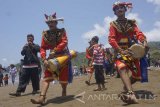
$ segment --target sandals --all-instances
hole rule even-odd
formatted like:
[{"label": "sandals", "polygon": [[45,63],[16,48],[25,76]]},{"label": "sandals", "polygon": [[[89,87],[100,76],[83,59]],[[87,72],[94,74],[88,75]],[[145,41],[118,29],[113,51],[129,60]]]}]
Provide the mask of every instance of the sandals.
[{"label": "sandals", "polygon": [[31,99],[30,101],[34,104],[39,104],[44,105],[45,103],[46,95],[39,95],[41,96],[37,99]]},{"label": "sandals", "polygon": [[128,104],[137,104],[138,102],[138,101],[133,91],[129,91],[126,93],[121,93],[119,96],[122,101]]}]

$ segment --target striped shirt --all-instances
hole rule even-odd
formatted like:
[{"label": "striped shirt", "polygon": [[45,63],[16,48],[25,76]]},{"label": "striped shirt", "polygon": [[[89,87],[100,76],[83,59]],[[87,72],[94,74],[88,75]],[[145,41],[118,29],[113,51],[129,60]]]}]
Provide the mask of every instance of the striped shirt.
[{"label": "striped shirt", "polygon": [[104,61],[104,49],[102,45],[103,44],[96,44],[95,46],[94,44],[93,53],[93,65],[103,65]]},{"label": "striped shirt", "polygon": [[16,75],[17,71],[17,68],[15,67],[11,68],[10,69],[10,74],[12,75]]}]

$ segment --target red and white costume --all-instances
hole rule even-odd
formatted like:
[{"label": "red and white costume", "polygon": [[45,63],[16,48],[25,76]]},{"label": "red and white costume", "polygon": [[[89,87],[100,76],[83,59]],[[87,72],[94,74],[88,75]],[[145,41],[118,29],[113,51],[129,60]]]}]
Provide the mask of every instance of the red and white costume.
[{"label": "red and white costume", "polygon": [[[125,49],[129,48],[130,43],[129,38],[132,40],[135,40],[139,42],[142,42],[146,40],[146,37],[144,35],[139,29],[136,24],[135,20],[128,20],[127,18],[126,27],[122,30],[121,26],[122,27],[117,21],[114,21],[110,23],[109,34],[109,35],[108,39],[111,46],[116,50],[118,50],[118,48]],[[134,63],[137,69],[137,72],[136,72],[122,61],[123,60],[116,59],[116,61],[115,62],[118,68],[118,71],[122,69],[127,67],[128,70],[129,68],[132,72],[132,77],[136,79],[141,79],[140,64],[138,59],[134,61]]]},{"label": "red and white costume", "polygon": [[[67,50],[67,46],[68,42],[67,36],[64,28],[60,29],[58,29],[54,31],[48,30],[43,32],[42,35],[42,39],[40,51],[42,60],[47,59],[46,54],[46,50],[54,51],[55,53],[55,57],[64,56],[62,55],[66,54]],[[60,67],[59,80],[61,83],[67,83],[68,79],[68,65],[65,66],[61,68]],[[54,80],[54,74],[47,70],[46,69],[44,75],[45,73],[44,79],[48,81],[50,81]]]}]

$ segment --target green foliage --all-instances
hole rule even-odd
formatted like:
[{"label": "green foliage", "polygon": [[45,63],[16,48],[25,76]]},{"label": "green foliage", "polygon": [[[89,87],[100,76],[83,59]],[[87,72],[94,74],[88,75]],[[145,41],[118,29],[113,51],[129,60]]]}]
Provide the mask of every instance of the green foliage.
[{"label": "green foliage", "polygon": [[151,60],[155,60],[160,58],[160,42],[149,42],[148,44],[150,48],[149,52],[151,57]]},{"label": "green foliage", "polygon": [[153,60],[160,59],[160,51],[158,50],[153,50],[151,53],[151,59]]},{"label": "green foliage", "polygon": [[160,50],[160,42],[149,42],[148,44],[150,48],[150,52],[154,51],[155,50]]},{"label": "green foliage", "polygon": [[72,65],[74,66],[78,66],[78,67],[82,65],[87,65],[88,60],[87,60],[85,56],[85,52],[80,52],[82,53],[77,53],[77,57],[73,59],[72,60]]}]

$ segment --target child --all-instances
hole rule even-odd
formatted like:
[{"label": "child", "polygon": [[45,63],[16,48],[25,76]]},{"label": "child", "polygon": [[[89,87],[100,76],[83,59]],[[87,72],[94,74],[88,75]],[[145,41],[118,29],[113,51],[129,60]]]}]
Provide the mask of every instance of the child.
[{"label": "child", "polygon": [[8,78],[9,80],[8,74],[6,74],[3,79],[4,81],[5,86],[9,85],[8,84]]}]

